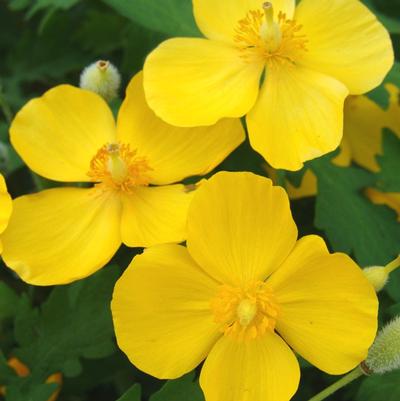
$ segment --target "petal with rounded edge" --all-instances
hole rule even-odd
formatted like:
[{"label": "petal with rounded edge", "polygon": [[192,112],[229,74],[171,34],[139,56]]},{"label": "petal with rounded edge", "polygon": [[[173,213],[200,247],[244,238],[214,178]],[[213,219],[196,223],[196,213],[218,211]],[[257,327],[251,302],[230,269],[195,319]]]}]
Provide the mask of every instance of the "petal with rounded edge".
[{"label": "petal with rounded edge", "polygon": [[256,280],[263,280],[276,269],[283,262],[294,246],[297,238],[297,229],[292,217],[288,198],[286,192],[280,187],[274,187],[271,180],[251,173],[236,173],[220,172],[212,177],[197,190],[189,209],[187,246],[191,255],[202,268],[211,276],[224,283],[237,286]]},{"label": "petal with rounded edge", "polygon": [[184,127],[211,125],[225,117],[241,117],[246,114],[255,103],[259,90],[259,81],[264,67],[264,63],[248,63],[240,57],[240,51],[236,48],[220,42],[203,39],[179,38],[168,40],[162,43],[147,57],[144,68],[144,88],[148,104],[160,118],[172,125]]},{"label": "petal with rounded edge", "polygon": [[[263,0],[238,0],[234,1],[230,0],[193,0],[193,9],[195,18],[198,26],[204,35],[211,39],[216,40],[233,43],[239,21],[245,18],[249,11],[262,10]],[[286,14],[287,18],[291,19],[294,13],[295,5],[295,0],[270,0],[273,6],[275,17],[281,12]]]},{"label": "petal with rounded edge", "polygon": [[176,243],[183,242],[186,238],[186,224],[188,208],[194,192],[183,185],[178,184],[158,187],[137,187],[132,194],[122,194],[122,201],[123,204],[121,230],[123,243],[131,247],[146,247],[166,243]]},{"label": "petal with rounded edge", "polygon": [[147,373],[161,379],[174,379],[194,369],[207,355],[214,344],[221,335],[210,311],[210,301],[217,291],[217,283],[202,271],[191,258],[186,249],[180,245],[167,244],[146,249],[143,254],[135,257],[128,268],[117,282],[115,287],[111,306],[117,340],[119,346],[135,366]]},{"label": "petal with rounded edge", "polygon": [[189,176],[206,174],[215,167],[245,139],[244,129],[239,119],[223,119],[213,126],[189,128],[176,127],[166,123],[156,116],[147,104],[144,95],[142,73],[138,73],[131,81],[127,89],[126,97],[120,109],[117,126],[119,141],[130,143],[133,148],[137,148],[139,153],[145,157],[152,169],[150,174],[152,184],[162,185],[180,181]]},{"label": "petal with rounded edge", "polygon": [[266,78],[259,99],[247,116],[247,121],[250,142],[253,148],[263,156],[269,164],[278,169],[297,170],[303,166],[303,162],[319,157],[337,148],[342,138],[343,130],[343,105],[348,92],[345,86],[338,81],[323,74],[300,67],[287,64],[278,69],[268,69]]},{"label": "petal with rounded edge", "polygon": [[20,197],[14,200],[13,212],[8,227],[2,236],[3,244],[3,258],[8,267],[15,271],[25,282],[35,285],[50,285],[65,284],[88,276],[102,267],[110,260],[121,244],[120,233],[120,222],[121,206],[118,198],[110,194],[100,192],[96,189],[70,188],[58,188],[43,191],[39,193]]},{"label": "petal with rounded edge", "polygon": [[351,94],[360,94],[370,91],[381,83],[393,65],[394,55],[389,33],[369,9],[358,0],[302,0],[296,10],[295,18],[302,26],[301,33],[307,37],[307,50],[300,61],[304,65],[311,69],[322,72],[333,77],[342,82],[347,86]]},{"label": "petal with rounded edge", "polygon": [[319,236],[308,236],[301,239],[287,259],[267,282],[273,288],[276,301],[280,309],[276,329],[289,345],[304,358],[320,369],[330,374],[342,374],[352,369],[364,360],[376,334],[378,303],[375,291],[358,266],[346,255],[338,253],[329,254],[324,242]]},{"label": "petal with rounded edge", "polygon": [[38,174],[52,180],[68,182],[85,182],[90,180],[87,174],[90,167],[90,162],[100,148],[107,143],[115,142],[116,138],[115,122],[112,113],[107,104],[101,97],[94,93],[68,85],[61,85],[47,91],[44,95],[28,102],[17,114],[10,128],[10,139],[15,149],[29,167]]},{"label": "petal with rounded edge", "polygon": [[[12,210],[12,200],[7,190],[6,184],[3,175],[0,174],[0,234],[5,230],[8,224],[9,220]],[[2,243],[0,238],[0,255],[2,252]]]},{"label": "petal with rounded edge", "polygon": [[299,364],[293,352],[277,334],[268,331],[262,338],[243,342],[239,342],[225,336],[219,340],[210,353],[203,366],[200,378],[200,384],[208,401],[289,401],[298,388],[300,376]]}]

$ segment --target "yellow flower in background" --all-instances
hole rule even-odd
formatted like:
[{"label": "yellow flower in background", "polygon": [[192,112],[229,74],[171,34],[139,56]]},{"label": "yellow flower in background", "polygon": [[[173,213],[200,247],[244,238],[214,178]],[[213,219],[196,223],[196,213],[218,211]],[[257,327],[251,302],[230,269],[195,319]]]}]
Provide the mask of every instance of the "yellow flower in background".
[{"label": "yellow flower in background", "polygon": [[307,236],[297,241],[297,229],[291,215],[288,197],[282,188],[272,186],[271,180],[248,173],[223,173],[216,174],[197,190],[189,209],[187,248],[173,244],[151,247],[135,258],[116,284],[112,304],[114,325],[119,346],[139,369],[158,378],[167,379],[176,378],[192,370],[205,359],[199,380],[207,401],[287,401],[297,390],[300,374],[299,366],[293,350],[320,369],[331,374],[343,374],[364,360],[376,334],[378,305],[375,292],[357,265],[347,255],[329,253],[323,240],[317,236]]},{"label": "yellow flower in background", "polygon": [[8,193],[4,178],[0,173],[0,254],[2,253],[3,247],[1,239],[1,235],[7,227],[12,210],[12,201],[10,196]]},{"label": "yellow flower in background", "polygon": [[294,0],[274,0],[270,2],[259,0],[193,0],[194,15],[198,26],[206,38],[176,38],[165,41],[148,56],[144,69],[144,86],[148,103],[158,116],[171,124],[179,126],[193,126],[213,124],[223,117],[240,117],[246,115],[251,146],[276,169],[299,170],[305,161],[318,157],[336,149],[341,141],[343,128],[343,104],[347,94],[362,94],[378,86],[392,66],[394,57],[389,34],[372,13],[359,0],[302,0],[296,8]]},{"label": "yellow flower in background", "polygon": [[17,115],[10,128],[11,142],[21,157],[32,170],[49,179],[68,183],[78,182],[97,183],[92,188],[66,187],[47,190],[16,199],[10,224],[3,236],[4,260],[24,281],[37,285],[63,284],[88,276],[106,264],[122,243],[135,247],[182,241],[186,238],[186,214],[192,195],[184,185],[172,184],[192,175],[201,175],[210,171],[244,140],[244,131],[239,119],[226,119],[211,127],[187,129],[169,126],[154,115],[145,102],[141,73],[131,80],[115,125],[112,113],[103,99],[94,93],[66,85],[56,87],[26,104]]},{"label": "yellow flower in background", "polygon": [[[350,165],[352,161],[372,172],[379,172],[376,156],[382,155],[382,134],[384,128],[390,128],[400,139],[400,90],[392,84],[386,84],[385,88],[389,94],[389,106],[387,110],[383,109],[373,101],[364,96],[350,97],[345,102],[344,135],[340,148],[340,154],[332,160],[334,164],[345,167]],[[306,170],[300,186],[296,187],[286,180],[285,187],[291,199],[299,199],[317,194],[317,178],[311,170]],[[400,222],[400,193],[392,193],[382,192],[373,188],[368,188],[365,193],[370,200],[377,204],[383,204],[395,210]],[[269,176],[275,180],[275,173],[273,169],[266,167]]]},{"label": "yellow flower in background", "polygon": [[[17,358],[13,357],[7,361],[8,366],[14,370],[19,377],[28,377],[31,373],[29,368]],[[53,395],[47,401],[54,401],[57,399],[61,389],[60,388],[63,381],[61,373],[56,373],[51,375],[47,378],[46,383],[55,383],[59,385],[58,389],[54,391]],[[7,389],[5,386],[1,387],[0,385],[0,395],[6,395]]]}]

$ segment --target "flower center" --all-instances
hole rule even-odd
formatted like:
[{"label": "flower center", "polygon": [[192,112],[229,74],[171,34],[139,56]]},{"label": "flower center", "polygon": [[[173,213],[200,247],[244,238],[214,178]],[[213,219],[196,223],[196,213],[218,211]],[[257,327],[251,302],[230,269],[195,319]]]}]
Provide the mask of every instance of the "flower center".
[{"label": "flower center", "polygon": [[240,57],[249,62],[254,62],[263,61],[270,65],[283,62],[296,62],[304,51],[307,51],[306,46],[307,40],[306,36],[300,33],[302,26],[297,24],[294,20],[287,19],[285,14],[281,12],[278,15],[277,21],[274,21],[274,12],[272,4],[266,1],[260,10],[250,10],[244,18],[238,22],[238,26],[235,30],[236,34],[234,40],[240,52]]},{"label": "flower center", "polygon": [[222,285],[214,299],[211,302],[211,309],[214,314],[214,321],[220,325],[223,333],[232,337],[240,341],[244,341],[254,339],[263,335],[268,331],[274,331],[279,310],[272,291],[265,282],[257,281],[244,288],[233,287],[228,285]]},{"label": "flower center", "polygon": [[137,156],[137,151],[130,148],[129,144],[114,143],[107,144],[100,148],[90,163],[90,168],[88,175],[91,179],[91,181],[96,182],[103,188],[118,190],[126,192],[131,192],[137,186],[141,186],[148,185],[150,180],[148,172],[152,170],[145,159]]}]

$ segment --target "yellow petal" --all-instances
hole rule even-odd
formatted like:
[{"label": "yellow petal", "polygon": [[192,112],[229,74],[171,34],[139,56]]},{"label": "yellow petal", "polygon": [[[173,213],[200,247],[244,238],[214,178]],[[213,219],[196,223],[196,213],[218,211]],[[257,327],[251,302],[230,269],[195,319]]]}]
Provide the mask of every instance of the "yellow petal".
[{"label": "yellow petal", "polygon": [[376,334],[378,303],[375,291],[363,274],[361,269],[345,254],[329,254],[323,239],[316,236],[308,236],[299,240],[294,250],[280,268],[268,281],[274,290],[274,294],[280,310],[277,320],[277,331],[294,350],[318,368],[330,374],[342,374],[355,367],[364,360]]},{"label": "yellow petal", "polygon": [[168,244],[146,249],[141,256],[136,256],[128,268],[116,284],[111,306],[118,345],[134,365],[144,372],[161,379],[170,379],[178,377],[194,369],[206,356],[221,334],[217,330],[217,325],[214,323],[209,304],[217,289],[217,284],[196,265],[184,247],[178,245]]},{"label": "yellow petal", "polygon": [[289,196],[289,198],[294,200],[299,199],[306,197],[315,196],[317,193],[317,179],[315,175],[312,170],[308,169],[304,174],[301,183],[300,187],[296,187],[287,180],[285,186]]},{"label": "yellow petal", "polygon": [[296,10],[295,18],[303,27],[301,33],[307,37],[307,50],[301,63],[311,68],[336,78],[347,86],[351,94],[361,94],[371,90],[380,84],[393,65],[394,57],[391,41],[389,34],[383,26],[361,1],[355,0],[302,0]]},{"label": "yellow petal", "polygon": [[235,173],[221,172],[212,177],[197,190],[189,210],[188,219],[188,236],[187,243],[190,254],[209,275],[226,284],[237,285],[255,280],[262,280],[272,273],[287,256],[295,244],[297,236],[297,229],[291,215],[288,197],[282,187],[272,187],[272,181],[266,178],[249,173]]},{"label": "yellow petal", "polygon": [[200,384],[204,392],[207,401],[289,401],[298,388],[300,376],[300,369],[295,355],[280,337],[273,333],[269,332],[259,339],[243,342],[239,342],[225,336],[214,346],[203,367],[200,378]]},{"label": "yellow petal", "polygon": [[382,153],[382,131],[386,124],[386,112],[370,99],[365,96],[354,96],[347,99],[345,105],[344,134],[344,138],[348,141],[351,151],[353,161],[367,169],[376,172],[380,170],[376,160],[376,156]]},{"label": "yellow petal", "polygon": [[389,95],[389,108],[385,114],[386,122],[386,126],[390,129],[400,137],[400,117],[399,119],[400,111],[400,92],[399,88],[392,84],[388,83],[389,84],[385,84],[385,88]]},{"label": "yellow petal", "polygon": [[[198,26],[204,35],[211,39],[216,40],[233,43],[236,34],[235,30],[238,26],[238,22],[246,17],[247,13],[251,10],[258,10],[262,11],[263,0],[222,0],[217,1],[213,0],[193,0],[193,9],[195,18]],[[271,0],[274,10],[275,17],[282,11],[289,19],[294,15],[295,0]]]},{"label": "yellow petal", "polygon": [[379,205],[385,205],[389,207],[394,210],[397,214],[399,223],[400,221],[400,193],[388,193],[379,191],[373,188],[367,188],[366,195],[372,203]]},{"label": "yellow petal", "polygon": [[145,157],[152,169],[151,174],[151,183],[159,185],[177,182],[189,176],[206,174],[216,166],[246,138],[240,119],[224,119],[210,127],[183,128],[170,125],[159,119],[147,105],[144,95],[142,74],[138,73],[131,81],[127,89],[126,97],[120,109],[118,117],[118,138],[121,142],[130,143],[132,148],[136,148],[140,154]]},{"label": "yellow petal", "polygon": [[144,86],[147,102],[157,115],[170,124],[188,127],[210,125],[225,117],[240,117],[246,114],[254,104],[259,90],[259,80],[264,66],[263,63],[248,63],[240,57],[240,53],[237,48],[220,42],[203,39],[178,38],[165,41],[152,52],[146,60],[144,68]]},{"label": "yellow petal", "polygon": [[62,188],[43,191],[33,195],[19,197],[14,202],[13,213],[8,227],[3,235],[3,258],[6,264],[20,276],[26,282],[36,285],[51,285],[68,283],[90,275],[106,264],[114,254],[120,245],[120,220],[121,208],[119,199],[111,195],[99,193],[97,189]]},{"label": "yellow petal", "polygon": [[[6,229],[12,210],[12,200],[9,194],[8,195],[6,184],[3,176],[0,173],[0,234]],[[3,247],[2,242],[0,236],[0,254],[2,253]]]},{"label": "yellow petal", "polygon": [[4,231],[7,226],[11,213],[12,209],[12,201],[7,189],[5,181],[3,175],[0,174],[0,234]]},{"label": "yellow petal", "polygon": [[113,116],[105,101],[99,96],[91,92],[67,85],[60,85],[48,91],[41,97],[32,100],[25,105],[16,116],[10,128],[11,141],[15,149],[30,168],[37,173],[47,178],[58,181],[74,182],[79,181],[89,181],[87,174],[90,166],[90,162],[100,147],[109,142],[115,142],[115,125]]},{"label": "yellow petal", "polygon": [[311,70],[289,64],[285,65],[281,64],[281,68],[272,68],[267,71],[267,76],[257,103],[247,116],[247,122],[251,146],[264,157],[274,168],[290,170],[297,170],[301,168],[304,162],[323,155],[337,148],[342,138],[343,116],[343,104],[348,92],[344,85],[334,79]]},{"label": "yellow petal", "polygon": [[131,247],[146,247],[166,243],[178,243],[186,240],[186,224],[188,208],[193,195],[193,191],[189,191],[184,185],[170,185],[169,186],[151,187],[139,187],[131,194],[124,194],[122,197],[123,207],[122,214],[121,233],[123,243]]}]

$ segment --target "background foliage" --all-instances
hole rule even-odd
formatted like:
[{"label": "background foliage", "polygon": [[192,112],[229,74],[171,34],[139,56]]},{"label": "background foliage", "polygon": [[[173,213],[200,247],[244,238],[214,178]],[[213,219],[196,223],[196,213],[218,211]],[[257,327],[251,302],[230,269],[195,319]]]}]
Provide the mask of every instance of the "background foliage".
[{"label": "background foliage", "polygon": [[[133,256],[142,250],[123,248],[118,252],[111,264],[93,276],[73,284],[54,288],[42,288],[25,285],[4,266],[0,265],[0,384],[7,386],[6,401],[46,401],[55,389],[56,384],[45,384],[47,377],[56,372],[63,372],[63,383],[59,401],[107,400],[132,401],[204,401],[196,380],[198,372],[193,372],[178,380],[165,383],[143,374],[133,367],[115,345],[109,306],[113,285]],[[191,0],[0,0],[0,169],[5,175],[13,197],[54,185],[28,171],[8,143],[8,126],[16,111],[29,99],[60,83],[78,84],[80,71],[88,64],[99,59],[109,59],[121,70],[124,87],[134,73],[141,69],[146,54],[165,38],[173,36],[200,36],[192,17]],[[301,234],[318,233],[327,240],[332,250],[347,252],[363,266],[386,264],[399,252],[400,226],[393,211],[383,206],[375,206],[365,199],[360,190],[367,186],[375,186],[386,191],[400,192],[400,141],[388,131],[384,136],[384,154],[378,161],[382,170],[376,175],[354,165],[348,168],[338,167],[329,162],[332,155],[307,164],[318,177],[319,192],[317,197],[292,202],[292,208]],[[331,400],[380,401],[383,393],[389,401],[400,400],[400,371],[385,376],[363,379],[335,395]],[[400,0],[365,0],[391,32],[398,59],[400,48]],[[266,175],[262,159],[245,143],[224,162],[220,169],[239,171],[247,170]],[[303,362],[302,385],[294,400],[305,400],[335,380]],[[381,322],[400,313],[400,272],[396,272],[381,298]],[[7,365],[7,359],[16,356],[29,367],[31,374],[21,379]],[[382,86],[369,95],[383,107],[387,106],[387,95]],[[296,185],[304,172],[288,174],[280,170],[279,175],[282,182],[285,176]],[[396,64],[388,80],[400,86],[400,66]]]}]

